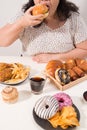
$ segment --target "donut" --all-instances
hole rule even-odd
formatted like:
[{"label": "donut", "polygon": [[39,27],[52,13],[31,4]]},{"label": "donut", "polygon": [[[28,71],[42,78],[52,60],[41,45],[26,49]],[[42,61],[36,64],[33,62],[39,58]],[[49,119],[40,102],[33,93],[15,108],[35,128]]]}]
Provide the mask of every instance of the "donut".
[{"label": "donut", "polygon": [[58,82],[62,85],[64,85],[70,82],[71,80],[70,75],[66,69],[64,69],[58,68],[55,72],[55,77]]},{"label": "donut", "polygon": [[59,104],[59,107],[60,111],[64,106],[72,106],[73,103],[71,98],[68,94],[64,93],[58,93],[53,96],[58,100]]},{"label": "donut", "polygon": [[15,103],[18,99],[18,92],[16,88],[11,86],[8,86],[4,88],[1,93],[2,94],[2,98],[4,102],[11,103]]},{"label": "donut", "polygon": [[59,109],[59,105],[57,99],[55,97],[51,96],[45,96],[41,98],[36,102],[34,109],[35,112],[37,116],[43,119],[49,119],[54,116]]}]

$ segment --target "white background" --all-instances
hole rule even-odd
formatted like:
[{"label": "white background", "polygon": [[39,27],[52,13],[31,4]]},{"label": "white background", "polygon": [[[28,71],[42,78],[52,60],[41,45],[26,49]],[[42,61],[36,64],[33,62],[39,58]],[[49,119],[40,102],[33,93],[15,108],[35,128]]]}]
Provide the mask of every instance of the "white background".
[{"label": "white background", "polygon": [[[15,16],[16,13],[17,15],[18,10],[19,12],[23,4],[27,2],[29,0],[0,0],[0,27],[1,27],[6,24],[6,20],[7,21],[11,18]],[[12,46],[6,47],[0,47],[0,56],[9,55],[11,55],[16,56],[16,55],[20,56],[21,52],[21,42],[18,40],[11,45]],[[87,0],[68,0],[71,1],[75,3],[76,3],[77,6],[79,6],[81,14],[83,17],[86,23],[87,23],[87,16],[86,11],[87,5],[86,7],[87,3]]]}]

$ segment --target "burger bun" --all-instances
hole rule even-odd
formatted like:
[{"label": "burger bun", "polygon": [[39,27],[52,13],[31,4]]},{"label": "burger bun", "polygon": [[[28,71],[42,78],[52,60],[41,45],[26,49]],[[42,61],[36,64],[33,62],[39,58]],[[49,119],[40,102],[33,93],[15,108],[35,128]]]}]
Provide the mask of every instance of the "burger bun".
[{"label": "burger bun", "polygon": [[44,18],[45,18],[49,15],[49,11],[48,7],[44,4],[39,4],[35,6],[34,7],[32,11],[32,15],[34,16],[42,14],[44,14]]}]

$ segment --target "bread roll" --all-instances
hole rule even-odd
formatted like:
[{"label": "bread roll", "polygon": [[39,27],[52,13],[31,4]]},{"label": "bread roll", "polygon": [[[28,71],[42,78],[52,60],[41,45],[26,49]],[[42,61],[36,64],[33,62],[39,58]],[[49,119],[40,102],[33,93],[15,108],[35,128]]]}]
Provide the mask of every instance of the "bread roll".
[{"label": "bread roll", "polygon": [[57,60],[52,60],[48,62],[46,66],[46,73],[47,73],[51,76],[55,78],[55,72],[57,68],[62,68],[62,64],[63,65],[61,61]]},{"label": "bread roll", "polygon": [[69,69],[71,69],[76,66],[75,60],[74,59],[70,59],[65,62],[66,66],[67,71]]}]

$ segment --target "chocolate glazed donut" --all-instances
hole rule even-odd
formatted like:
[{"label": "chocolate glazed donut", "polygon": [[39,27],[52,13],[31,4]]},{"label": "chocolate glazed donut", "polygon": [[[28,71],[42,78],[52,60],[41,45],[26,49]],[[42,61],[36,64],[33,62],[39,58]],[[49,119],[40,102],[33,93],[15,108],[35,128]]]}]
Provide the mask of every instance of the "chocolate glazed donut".
[{"label": "chocolate glazed donut", "polygon": [[66,69],[62,69],[60,68],[56,70],[55,73],[55,77],[57,81],[58,81],[63,85],[64,85],[70,82],[71,80],[70,75]]}]

